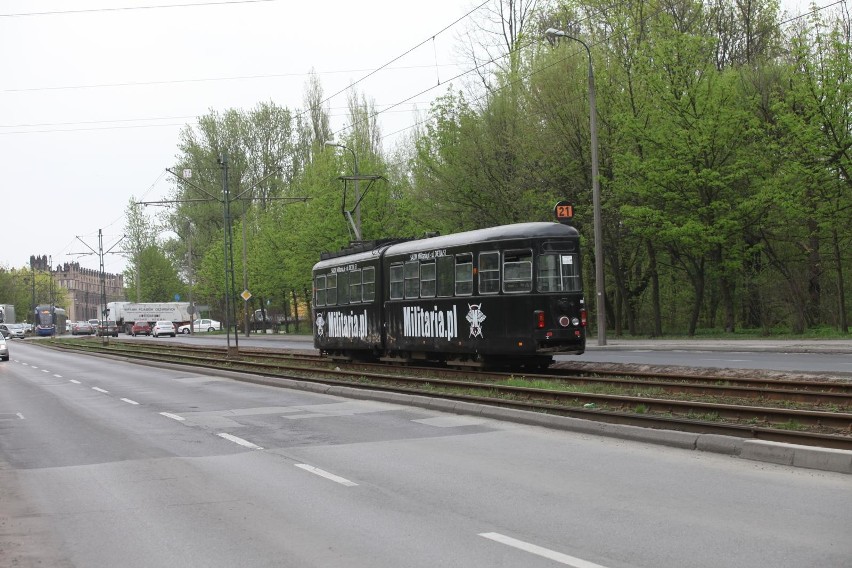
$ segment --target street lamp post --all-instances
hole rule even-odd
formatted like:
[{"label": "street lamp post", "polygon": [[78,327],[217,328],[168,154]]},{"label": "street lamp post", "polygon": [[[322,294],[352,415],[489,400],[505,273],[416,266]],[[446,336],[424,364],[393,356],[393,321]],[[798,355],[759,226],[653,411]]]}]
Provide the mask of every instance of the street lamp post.
[{"label": "street lamp post", "polygon": [[597,321],[598,346],[606,346],[606,320],[604,270],[601,207],[599,179],[598,152],[595,88],[592,58],[589,46],[583,41],[560,30],[550,28],[545,31],[545,36],[552,41],[559,36],[576,41],[584,47],[588,56],[588,85],[590,110],[591,166],[593,202],[594,232],[595,266]]}]

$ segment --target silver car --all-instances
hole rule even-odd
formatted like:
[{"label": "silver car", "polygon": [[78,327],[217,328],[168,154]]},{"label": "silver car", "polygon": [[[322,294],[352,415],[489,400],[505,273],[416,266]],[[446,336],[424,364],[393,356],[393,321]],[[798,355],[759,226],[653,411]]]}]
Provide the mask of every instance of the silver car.
[{"label": "silver car", "polygon": [[10,356],[8,346],[5,338],[0,334],[0,360],[8,361]]},{"label": "silver car", "polygon": [[0,324],[0,333],[6,338],[16,338],[23,339],[26,335],[26,330],[23,324]]}]

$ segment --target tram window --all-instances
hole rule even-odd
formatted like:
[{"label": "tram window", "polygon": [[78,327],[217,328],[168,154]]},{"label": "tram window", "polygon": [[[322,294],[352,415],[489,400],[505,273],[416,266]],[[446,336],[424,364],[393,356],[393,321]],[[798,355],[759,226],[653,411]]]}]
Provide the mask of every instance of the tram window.
[{"label": "tram window", "polygon": [[375,267],[365,267],[362,271],[362,279],[363,285],[362,287],[363,301],[368,302],[374,301],[375,297]]},{"label": "tram window", "polygon": [[436,291],[436,266],[434,262],[422,263],[420,269],[420,280],[421,284],[420,295],[423,298],[431,298],[435,297]]},{"label": "tram window", "polygon": [[493,294],[499,292],[500,275],[499,258],[499,252],[480,253],[479,258],[479,290],[480,294]]},{"label": "tram window", "polygon": [[577,255],[573,254],[561,254],[561,258],[563,291],[580,291],[582,288],[580,273],[580,267]]},{"label": "tram window", "polygon": [[581,291],[580,269],[577,254],[549,254],[541,255],[538,260],[537,283],[538,290],[542,292],[560,292]]},{"label": "tram window", "polygon": [[327,291],[327,305],[332,306],[337,304],[337,274],[329,274],[327,277],[326,289]]},{"label": "tram window", "polygon": [[401,263],[391,265],[390,270],[390,299],[402,299],[404,296],[403,292],[404,290],[404,277],[403,264]]},{"label": "tram window", "polygon": [[361,270],[356,270],[349,273],[349,303],[360,303],[362,300],[362,293]]},{"label": "tram window", "polygon": [[472,254],[463,254],[455,256],[455,294],[458,296],[468,296],[473,294],[473,271]]},{"label": "tram window", "polygon": [[527,292],[532,291],[532,252],[529,250],[520,250],[518,251],[505,251],[503,254],[503,291],[508,293]]},{"label": "tram window", "polygon": [[450,297],[453,295],[454,281],[454,259],[450,256],[445,256],[437,258],[437,296],[442,297]]},{"label": "tram window", "polygon": [[348,287],[349,281],[349,273],[343,272],[338,274],[337,282],[338,284],[338,296],[337,300],[338,305],[341,305],[349,303],[349,291]]},{"label": "tram window", "polygon": [[572,252],[576,250],[576,243],[572,241],[549,241],[542,243],[541,248],[542,252]]},{"label": "tram window", "polygon": [[419,268],[420,270],[420,264],[417,260],[406,262],[404,266],[405,280],[405,297],[406,299],[419,297],[420,280]]},{"label": "tram window", "polygon": [[325,306],[326,302],[326,275],[316,276],[316,281],[315,285],[316,291],[316,301],[315,299],[316,306],[320,307]]}]

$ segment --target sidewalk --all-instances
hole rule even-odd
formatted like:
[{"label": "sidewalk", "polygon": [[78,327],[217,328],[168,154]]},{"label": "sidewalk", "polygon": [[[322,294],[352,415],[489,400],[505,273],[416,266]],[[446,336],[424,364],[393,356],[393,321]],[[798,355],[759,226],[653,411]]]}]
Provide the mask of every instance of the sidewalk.
[{"label": "sidewalk", "polygon": [[[598,346],[596,334],[590,333],[587,337],[586,351],[653,350],[715,351],[734,352],[756,352],[852,354],[852,339],[829,340],[811,339],[664,339],[638,338],[607,338],[605,346]],[[251,339],[272,339],[313,343],[313,337],[309,335],[280,333],[276,334],[253,334]]]},{"label": "sidewalk", "polygon": [[587,351],[606,350],[673,350],[696,351],[755,352],[852,354],[852,339],[830,340],[823,340],[749,339],[641,339],[607,338],[605,346],[599,346],[596,336],[590,334],[587,338]]}]

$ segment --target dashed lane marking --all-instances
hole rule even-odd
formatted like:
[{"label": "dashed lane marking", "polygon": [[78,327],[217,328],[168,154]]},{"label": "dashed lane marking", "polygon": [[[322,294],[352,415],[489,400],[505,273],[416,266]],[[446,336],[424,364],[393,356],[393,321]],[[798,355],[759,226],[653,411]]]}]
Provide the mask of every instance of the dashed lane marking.
[{"label": "dashed lane marking", "polygon": [[295,464],[295,466],[314,474],[330,480],[345,486],[353,487],[359,485],[356,483],[318,468],[307,464]]},{"label": "dashed lane marking", "polygon": [[480,533],[479,536],[537,555],[574,568],[606,568],[601,565],[587,561],[519,540],[497,533]]},{"label": "dashed lane marking", "polygon": [[222,438],[238,444],[245,447],[252,449],[258,450],[262,450],[263,448],[236,436],[226,433],[218,433],[217,435]]},{"label": "dashed lane marking", "polygon": [[77,380],[71,379],[70,382],[76,384],[81,384],[81,382]]},{"label": "dashed lane marking", "polygon": [[109,391],[103,389],[98,387],[92,387],[92,391],[93,390],[106,394],[109,394]]},{"label": "dashed lane marking", "polygon": [[139,403],[133,400],[126,398],[121,398],[120,400],[125,402],[129,404],[135,405],[139,405]]},{"label": "dashed lane marking", "polygon": [[173,414],[166,412],[161,412],[160,415],[164,416],[171,419],[178,421],[185,421],[185,418],[182,417],[178,415]]}]

